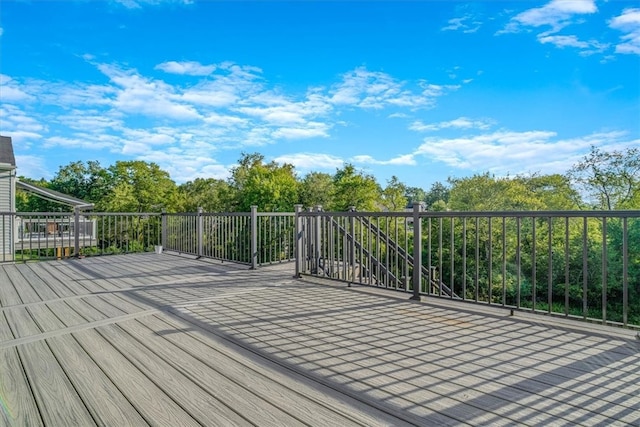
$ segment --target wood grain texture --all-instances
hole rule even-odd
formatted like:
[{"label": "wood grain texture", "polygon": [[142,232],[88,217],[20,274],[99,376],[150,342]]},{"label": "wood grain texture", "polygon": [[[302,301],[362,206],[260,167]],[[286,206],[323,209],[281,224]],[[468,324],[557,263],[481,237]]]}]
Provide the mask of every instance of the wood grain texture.
[{"label": "wood grain texture", "polygon": [[22,304],[23,302],[14,286],[12,279],[8,275],[4,268],[0,268],[0,306],[5,307]]},{"label": "wood grain texture", "polygon": [[136,409],[147,422],[157,425],[195,426],[199,425],[193,417],[185,411],[158,386],[132,364],[119,350],[115,348],[99,334],[94,330],[73,333],[73,336],[87,353],[100,367],[104,373],[118,388],[125,397]]},{"label": "wood grain texture", "polygon": [[34,276],[37,277],[54,291],[60,298],[82,294],[88,291],[84,288],[80,287],[75,281],[62,282],[59,278],[52,275],[48,269],[43,267],[43,263],[26,263],[23,268],[28,270],[30,273],[24,273],[26,277],[30,277]]},{"label": "wood grain texture", "polygon": [[27,279],[23,277],[19,270],[17,265],[7,265],[4,269],[9,281],[12,282],[23,303],[27,303],[38,302],[43,300],[35,290],[32,284]]},{"label": "wood grain texture", "polygon": [[[15,426],[39,426],[43,424],[31,390],[24,373],[23,368],[16,349],[12,348],[10,349],[0,349],[0,425]],[[10,328],[6,321],[5,317],[0,312],[0,340],[3,341],[14,338]]]},{"label": "wood grain texture", "polygon": [[35,399],[25,376],[21,362],[16,348],[10,349],[0,349],[0,425],[13,426],[23,426],[27,427],[44,425],[36,404]]},{"label": "wood grain texture", "polygon": [[30,285],[38,295],[40,299],[45,301],[48,300],[60,298],[61,296],[65,296],[65,293],[59,294],[56,290],[52,288],[41,278],[33,272],[27,264],[16,264],[16,269],[24,278]]},{"label": "wood grain texture", "polygon": [[[17,352],[22,362],[23,369],[30,384],[35,402],[45,425],[58,426],[88,426],[97,425],[61,366],[45,341],[40,340],[17,347]],[[7,313],[7,318],[20,336],[36,335],[40,330],[25,309],[11,311]]]}]

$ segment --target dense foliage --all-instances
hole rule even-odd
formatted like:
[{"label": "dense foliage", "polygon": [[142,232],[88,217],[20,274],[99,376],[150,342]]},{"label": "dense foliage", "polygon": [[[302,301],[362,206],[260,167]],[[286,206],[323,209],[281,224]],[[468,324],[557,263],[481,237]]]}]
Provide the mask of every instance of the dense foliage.
[{"label": "dense foliage", "polygon": [[[332,173],[314,172],[299,177],[293,165],[265,161],[263,154],[243,154],[227,180],[200,178],[178,185],[157,164],[141,161],[119,161],[106,168],[95,161],[73,162],[60,168],[51,181],[20,178],[93,203],[98,211],[120,211],[137,212],[165,210],[169,212],[194,211],[200,206],[207,212],[224,211],[248,211],[251,205],[257,205],[260,211],[292,211],[295,204],[299,203],[306,207],[322,206],[326,210],[343,211],[353,207],[360,211],[398,211],[416,202],[422,202],[428,210],[476,211],[610,209],[640,209],[640,150],[634,148],[623,151],[606,152],[595,148],[564,175],[522,175],[499,177],[486,173],[434,183],[428,190],[404,185],[395,175],[383,186],[371,175],[357,169],[350,163]],[[19,192],[17,199],[17,211],[56,211],[69,209]]]}]

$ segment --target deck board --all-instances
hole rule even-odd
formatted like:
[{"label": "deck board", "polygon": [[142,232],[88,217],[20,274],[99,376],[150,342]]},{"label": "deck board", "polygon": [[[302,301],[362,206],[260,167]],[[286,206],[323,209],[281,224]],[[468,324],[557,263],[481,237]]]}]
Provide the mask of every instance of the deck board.
[{"label": "deck board", "polygon": [[[23,368],[16,348],[4,348],[0,350],[0,358],[3,362],[0,366],[0,401],[2,401],[4,410],[0,411],[0,419],[5,425],[24,426],[39,426],[43,424],[40,416],[28,382],[25,376]],[[14,337],[4,315],[0,312],[0,341],[12,340]]]},{"label": "deck board", "polygon": [[[47,339],[47,343],[63,370],[67,373],[69,380],[82,398],[84,404],[98,425],[109,426],[140,425],[145,422],[141,416],[78,343],[70,334]],[[70,315],[69,311],[59,309],[65,307],[59,303],[54,307],[46,306],[38,306],[36,310],[31,310],[32,317],[44,332],[62,329],[66,326],[59,318],[60,315],[66,317]]]},{"label": "deck board", "polygon": [[7,274],[4,268],[0,268],[0,284],[2,284],[0,287],[0,307],[5,307],[22,304],[22,301],[13,284],[13,283]]},{"label": "deck board", "polygon": [[130,254],[27,264],[0,265],[0,399],[4,405],[0,425],[248,425],[283,426],[306,425],[366,426],[387,425],[517,425],[640,426],[640,342],[628,331],[540,317],[509,317],[508,312],[438,300],[415,303],[399,293],[292,278],[292,264],[251,270],[247,267],[162,254]]},{"label": "deck board", "polygon": [[[235,359],[215,350],[194,338],[184,334],[169,334],[164,336],[164,340],[177,348],[182,349],[183,360],[188,360],[192,368],[184,367],[191,372],[196,373],[200,372],[200,378],[205,384],[215,384],[214,392],[222,398],[232,397],[231,393],[240,393],[241,401],[257,403],[264,402],[280,411],[290,411],[292,417],[307,425],[315,424],[349,426],[358,424],[334,411],[328,406],[309,404],[309,398],[303,394],[297,394],[296,406],[290,403],[291,389],[274,380],[273,376],[267,376],[255,368],[251,369],[245,364],[240,363]],[[151,317],[121,325],[130,333],[139,335],[159,334],[167,324],[160,321],[156,318]],[[254,422],[262,425],[263,410],[262,405],[254,407],[245,407],[243,412],[248,418],[251,413]],[[282,425],[282,419],[276,419],[276,425]]]},{"label": "deck board", "polygon": [[84,288],[82,287],[74,281],[62,281],[59,277],[53,276],[49,270],[43,267],[43,263],[28,263],[23,265],[23,269],[28,269],[29,273],[25,273],[25,277],[27,274],[30,278],[32,275],[37,277],[53,290],[62,298],[89,292]]},{"label": "deck board", "polygon": [[[31,388],[35,403],[45,425],[63,425],[86,426],[96,425],[82,399],[78,394],[47,343],[43,340],[22,344],[17,347],[17,352],[21,360],[23,368]],[[21,337],[40,334],[41,330],[25,307],[7,312],[7,318],[16,335]],[[64,405],[59,404],[64,401]]]}]

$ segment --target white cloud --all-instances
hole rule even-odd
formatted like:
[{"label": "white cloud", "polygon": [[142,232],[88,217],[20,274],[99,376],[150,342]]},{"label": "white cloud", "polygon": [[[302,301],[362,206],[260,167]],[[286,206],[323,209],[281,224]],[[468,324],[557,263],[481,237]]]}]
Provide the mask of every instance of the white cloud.
[{"label": "white cloud", "polygon": [[495,124],[494,121],[487,119],[474,120],[466,117],[460,117],[450,121],[428,124],[424,124],[422,121],[418,120],[412,123],[409,127],[410,130],[421,132],[430,131],[437,131],[443,129],[455,128],[458,129],[488,129]]},{"label": "white cloud", "polygon": [[292,139],[304,139],[318,137],[329,137],[328,132],[329,126],[323,123],[313,122],[309,122],[303,127],[296,128],[288,127],[283,127],[276,130],[272,133],[273,138]]},{"label": "white cloud", "polygon": [[215,112],[211,112],[206,115],[203,119],[205,123],[217,126],[228,128],[244,128],[250,124],[250,120],[248,119],[235,116],[231,115],[227,115],[219,114]]},{"label": "white cloud", "polygon": [[193,104],[214,107],[226,107],[237,104],[241,100],[245,100],[255,96],[265,90],[260,82],[259,83],[261,70],[255,67],[241,66],[229,62],[218,65],[216,70],[218,72],[210,76],[210,78],[191,88],[184,90],[180,100]]},{"label": "white cloud", "polygon": [[18,176],[23,176],[34,179],[44,178],[49,179],[53,176],[45,164],[45,160],[42,156],[24,155],[20,155],[16,154],[15,156]]},{"label": "white cloud", "polygon": [[0,132],[5,136],[10,136],[13,141],[13,145],[17,147],[19,145],[27,149],[31,147],[42,139],[42,134],[37,132],[20,130],[15,130],[10,132],[4,131]]},{"label": "white cloud", "polygon": [[585,56],[603,52],[610,46],[593,39],[587,41],[579,39],[575,34],[557,34],[563,29],[571,25],[584,22],[581,17],[585,15],[593,14],[598,11],[594,0],[554,0],[541,7],[529,9],[513,17],[504,29],[495,34],[518,32],[529,28],[550,27],[537,35],[537,40],[543,44],[550,44],[560,48],[574,48],[579,50],[580,55]]},{"label": "white cloud", "polygon": [[430,137],[425,139],[423,144],[415,151],[414,155],[422,155],[433,161],[442,162],[452,167],[480,171],[488,170],[497,173],[507,173],[515,171],[541,171],[545,173],[564,173],[584,155],[592,145],[599,146],[605,144],[609,147],[630,147],[637,142],[625,140],[626,132],[612,132],[596,133],[582,137],[567,139],[558,139],[556,132],[542,131],[519,132],[502,130],[492,133],[460,138],[443,139]]},{"label": "white cloud", "polygon": [[610,45],[601,43],[595,40],[586,41],[582,41],[573,35],[541,35],[538,36],[538,41],[543,44],[550,43],[560,48],[571,47],[582,49],[581,54],[586,55],[602,52],[610,46]]},{"label": "white cloud", "polygon": [[129,9],[139,9],[145,6],[154,6],[170,4],[189,5],[194,3],[194,0],[111,0],[115,3],[123,6]]},{"label": "white cloud", "polygon": [[408,114],[404,113],[393,113],[388,116],[388,118],[409,118],[410,116]]},{"label": "white cloud", "polygon": [[[343,111],[353,108],[372,109],[387,109],[381,117],[409,117],[411,111],[432,106],[437,98],[459,87],[448,85],[439,85],[424,81],[407,82],[398,80],[386,73],[368,71],[363,66],[346,73],[336,84],[325,87],[309,86],[304,93],[287,92],[284,88],[275,87],[263,78],[261,69],[227,62],[217,64],[208,75],[196,76],[195,84],[176,83],[145,75],[137,70],[116,64],[98,63],[93,55],[87,53],[81,57],[102,73],[103,82],[23,80],[0,74],[4,102],[6,89],[11,87],[11,102],[0,104],[0,132],[11,135],[24,151],[38,147],[38,154],[66,150],[92,157],[100,152],[149,161],[155,161],[179,183],[212,173],[221,178],[228,175],[228,168],[211,157],[213,153],[229,152],[276,143],[282,140],[297,141],[313,138],[327,138],[335,126],[349,126],[349,121],[342,118]],[[299,167],[306,165],[332,169],[342,166],[344,160],[327,154],[323,157],[303,153],[287,160]],[[204,74],[206,65],[190,61],[179,63],[162,63],[157,68],[187,74]],[[415,163],[410,154],[387,160],[360,158],[361,163],[406,165]],[[51,171],[60,165],[49,165]]]},{"label": "white cloud", "polygon": [[132,114],[139,114],[170,118],[176,120],[196,120],[202,118],[193,106],[178,102],[180,98],[173,87],[161,81],[144,78],[135,71],[123,70],[113,66],[103,64],[98,66],[99,70],[109,77],[112,82],[120,87],[111,103],[115,109]]},{"label": "white cloud", "polygon": [[361,163],[381,165],[415,165],[416,163],[415,159],[413,154],[408,154],[404,155],[401,155],[391,159],[387,160],[377,160],[369,155],[358,155],[353,157],[352,161],[356,163]]},{"label": "white cloud", "polygon": [[[324,116],[331,110],[331,106],[324,101],[316,99],[309,99],[305,101],[291,101],[280,97],[276,103],[274,98],[261,95],[250,99],[249,101],[253,106],[241,107],[234,109],[246,115],[256,117],[270,125],[277,126],[293,126],[298,127],[305,126],[310,119]],[[267,106],[259,104],[266,104]]]},{"label": "white cloud", "polygon": [[195,61],[185,61],[181,62],[169,61],[156,65],[155,69],[161,70],[167,73],[196,76],[204,76],[209,75],[215,71],[216,65],[212,64],[207,66]]},{"label": "white cloud", "polygon": [[192,89],[184,92],[181,98],[182,101],[193,104],[214,107],[223,107],[235,104],[239,98],[233,90],[216,90]]},{"label": "white cloud", "polygon": [[7,133],[15,133],[19,131],[26,132],[40,132],[47,131],[46,127],[36,119],[28,114],[17,106],[9,104],[0,105],[0,133],[6,134]]},{"label": "white cloud", "polygon": [[141,160],[154,162],[169,173],[173,180],[180,183],[193,180],[197,178],[207,178],[226,179],[229,175],[229,167],[220,164],[213,158],[209,155],[203,155],[198,152],[194,152],[188,147],[175,147],[169,150],[155,150],[144,153],[139,153],[137,159]]},{"label": "white cloud", "polygon": [[282,155],[272,159],[279,163],[286,163],[294,165],[296,168],[304,170],[331,169],[341,168],[344,164],[344,160],[338,157],[329,154],[313,153],[297,153],[295,154]]},{"label": "white cloud", "polygon": [[121,138],[116,135],[97,133],[74,133],[67,136],[53,136],[44,138],[43,148],[50,148],[59,147],[75,149],[86,149],[91,150],[108,149],[114,152],[119,152],[123,142]]},{"label": "white cloud", "polygon": [[100,114],[100,112],[96,110],[74,110],[68,114],[61,115],[56,118],[57,122],[69,127],[71,129],[88,132],[107,131],[110,129],[120,129],[123,125],[122,121],[104,114]]},{"label": "white cloud", "polygon": [[621,37],[622,42],[616,46],[616,52],[624,54],[633,54],[640,55],[640,8],[628,8],[623,10],[622,14],[609,21],[609,26],[624,33]]},{"label": "white cloud", "polygon": [[549,33],[554,33],[571,24],[575,15],[591,14],[596,12],[597,8],[594,0],[554,0],[541,7],[529,9],[513,17],[504,32],[514,32],[519,30],[523,27],[530,27],[551,26]]},{"label": "white cloud", "polygon": [[539,36],[538,39],[542,44],[550,43],[555,45],[558,47],[565,47],[588,48],[589,44],[583,41],[579,41],[576,36],[571,35],[569,36],[555,35],[557,36]]},{"label": "white cloud", "polygon": [[0,90],[2,102],[18,102],[31,101],[35,99],[35,97],[25,92],[23,87],[16,81],[10,77],[4,74],[0,74]]},{"label": "white cloud", "polygon": [[461,17],[453,18],[448,21],[448,25],[440,29],[443,31],[461,31],[464,33],[474,33],[478,31],[482,23],[482,22],[473,17],[470,13]]},{"label": "white cloud", "polygon": [[176,140],[172,134],[176,131],[170,128],[157,128],[152,130],[140,129],[124,129],[123,135],[130,140],[137,142],[135,143],[143,144],[147,146],[168,145],[173,144]]},{"label": "white cloud", "polygon": [[417,91],[412,91],[404,88],[408,82],[398,81],[386,73],[369,71],[364,67],[359,67],[343,76],[342,82],[334,86],[330,92],[330,102],[338,106],[346,105],[369,109],[381,109],[388,106],[406,107],[414,109],[432,107],[435,103],[436,98],[451,90],[455,90],[460,86],[448,85],[436,85],[425,82],[419,82],[418,85],[421,90]]}]

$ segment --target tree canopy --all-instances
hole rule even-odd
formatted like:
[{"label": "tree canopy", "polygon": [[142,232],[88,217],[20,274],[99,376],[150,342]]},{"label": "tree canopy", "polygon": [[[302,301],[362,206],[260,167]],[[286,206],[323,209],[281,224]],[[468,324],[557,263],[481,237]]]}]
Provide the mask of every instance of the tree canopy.
[{"label": "tree canopy", "polygon": [[[193,211],[200,207],[209,212],[222,211],[248,211],[253,204],[261,211],[292,211],[295,204],[301,204],[307,208],[320,205],[326,210],[344,211],[353,206],[360,211],[400,211],[417,202],[423,202],[428,210],[450,210],[457,211],[615,209],[640,209],[640,150],[636,148],[608,152],[594,148],[565,174],[500,176],[484,173],[462,178],[448,178],[445,183],[437,181],[427,190],[417,187],[408,187],[394,175],[382,186],[369,174],[347,163],[332,174],[312,171],[300,178],[293,165],[268,161],[259,153],[243,153],[227,179],[200,178],[178,185],[157,164],[143,161],[119,161],[105,168],[96,161],[76,161],[61,167],[51,180],[20,179],[94,203],[97,210],[138,212],[166,210],[170,212]],[[57,211],[69,208],[19,192],[16,198],[18,211]]]},{"label": "tree canopy", "polygon": [[584,191],[587,197],[587,204],[594,208],[606,210],[640,208],[640,149],[632,148],[625,151],[604,151],[592,146],[590,153],[570,170],[568,175],[574,182],[580,191]]}]

